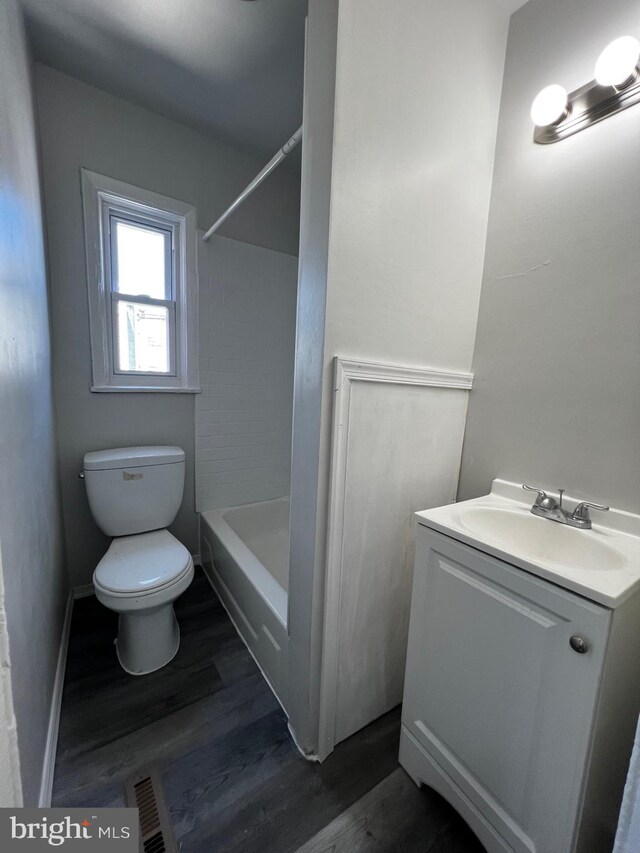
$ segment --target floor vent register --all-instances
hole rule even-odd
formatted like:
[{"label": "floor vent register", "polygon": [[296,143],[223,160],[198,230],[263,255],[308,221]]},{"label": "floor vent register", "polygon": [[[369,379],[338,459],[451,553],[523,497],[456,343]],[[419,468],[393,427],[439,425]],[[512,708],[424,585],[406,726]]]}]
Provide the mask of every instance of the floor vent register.
[{"label": "floor vent register", "polygon": [[178,848],[171,825],[164,795],[161,779],[157,770],[129,777],[125,782],[125,801],[127,806],[139,809],[140,834],[141,838],[141,852],[146,853],[178,853]]}]

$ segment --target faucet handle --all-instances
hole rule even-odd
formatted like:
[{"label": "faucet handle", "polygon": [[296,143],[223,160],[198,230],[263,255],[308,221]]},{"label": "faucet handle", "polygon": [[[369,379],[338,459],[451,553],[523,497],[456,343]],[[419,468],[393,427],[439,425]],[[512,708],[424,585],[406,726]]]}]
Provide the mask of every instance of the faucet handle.
[{"label": "faucet handle", "polygon": [[538,506],[548,511],[554,509],[558,506],[556,499],[548,495],[544,490],[524,484],[522,485],[523,489],[531,491],[537,492],[537,496],[534,502],[534,506]]},{"label": "faucet handle", "polygon": [[544,499],[548,496],[544,490],[526,484],[522,484],[522,489],[530,491],[537,492],[539,501]]},{"label": "faucet handle", "polygon": [[576,520],[590,520],[589,512],[589,508],[601,511],[607,511],[610,509],[608,506],[600,505],[585,501],[579,503],[574,509],[572,517]]}]

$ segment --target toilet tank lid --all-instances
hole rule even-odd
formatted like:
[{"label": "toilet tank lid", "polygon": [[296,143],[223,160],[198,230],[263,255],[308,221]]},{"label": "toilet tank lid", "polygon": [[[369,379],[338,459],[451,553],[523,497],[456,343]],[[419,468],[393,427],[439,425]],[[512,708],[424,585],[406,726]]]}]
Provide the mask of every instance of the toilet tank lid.
[{"label": "toilet tank lid", "polygon": [[173,446],[140,446],[136,447],[117,448],[90,452],[84,455],[84,470],[88,471],[138,467],[169,464],[185,461],[185,453],[182,448]]}]

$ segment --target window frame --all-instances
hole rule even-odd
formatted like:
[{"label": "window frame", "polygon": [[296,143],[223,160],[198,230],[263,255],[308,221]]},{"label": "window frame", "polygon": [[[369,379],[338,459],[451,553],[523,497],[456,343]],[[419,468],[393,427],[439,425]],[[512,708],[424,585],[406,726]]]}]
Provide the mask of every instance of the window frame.
[{"label": "window frame", "polygon": [[[196,227],[196,212],[193,206],[81,168],[91,352],[92,381],[89,389],[94,392],[153,392],[198,393],[197,297],[198,293]],[[112,289],[113,254],[114,246],[111,237],[112,218],[158,229],[170,233],[170,270],[165,269],[171,280],[171,300],[121,293]],[[169,373],[128,371],[116,370],[116,352],[118,336],[115,305],[119,300],[167,307],[169,311]]]}]

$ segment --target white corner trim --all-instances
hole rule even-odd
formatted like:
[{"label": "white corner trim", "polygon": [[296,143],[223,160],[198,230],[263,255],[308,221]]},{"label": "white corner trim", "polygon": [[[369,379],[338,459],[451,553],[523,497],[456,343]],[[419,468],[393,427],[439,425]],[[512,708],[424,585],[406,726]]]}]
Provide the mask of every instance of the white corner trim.
[{"label": "white corner trim", "polygon": [[287,721],[287,727],[292,740],[300,755],[307,761],[311,763],[320,763],[320,758],[317,753],[307,752],[302,748],[298,741],[297,737],[289,719]]},{"label": "white corner trim", "polygon": [[75,596],[75,590],[70,590],[68,597],[62,631],[52,697],[49,723],[46,742],[38,804],[38,808],[49,808],[51,803],[59,727],[65,673],[72,615]]},{"label": "white corner trim", "polygon": [[339,654],[339,623],[342,575],[342,556],[344,529],[345,493],[347,482],[347,459],[352,382],[371,382],[453,389],[471,391],[474,374],[439,370],[427,367],[403,366],[350,360],[334,357],[334,397],[331,451],[324,614],[320,693],[318,754],[323,761],[334,748]]},{"label": "white corner trim", "polygon": [[87,584],[74,587],[72,591],[73,597],[74,599],[78,599],[90,596],[95,593],[94,587],[92,583]]},{"label": "white corner trim", "polygon": [[4,596],[4,584],[2,564],[0,554],[0,772],[2,776],[1,785],[3,804],[18,808],[24,805],[22,786],[22,777],[16,720],[14,711],[13,690],[11,678],[11,666],[8,634],[5,615],[6,600]]}]

